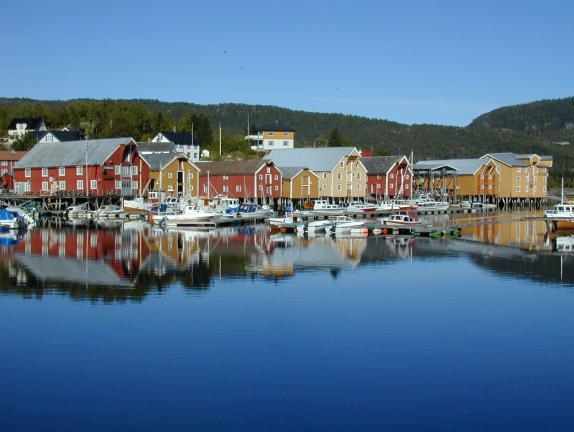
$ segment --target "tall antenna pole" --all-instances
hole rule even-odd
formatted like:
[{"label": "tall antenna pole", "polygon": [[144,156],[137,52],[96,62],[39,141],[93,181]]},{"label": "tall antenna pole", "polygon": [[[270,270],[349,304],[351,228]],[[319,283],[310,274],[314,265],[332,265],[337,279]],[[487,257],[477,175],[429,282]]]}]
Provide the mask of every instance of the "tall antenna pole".
[{"label": "tall antenna pole", "polygon": [[86,195],[87,198],[88,196],[89,191],[88,178],[88,140],[86,136],[86,143],[85,162],[85,187],[84,191]]},{"label": "tall antenna pole", "polygon": [[219,121],[219,154],[221,157],[222,153],[222,139],[221,135],[222,135],[221,123]]},{"label": "tall antenna pole", "polygon": [[251,148],[250,143],[251,143],[250,136],[250,117],[249,112],[248,110],[247,117],[247,128],[248,144],[249,148]]}]

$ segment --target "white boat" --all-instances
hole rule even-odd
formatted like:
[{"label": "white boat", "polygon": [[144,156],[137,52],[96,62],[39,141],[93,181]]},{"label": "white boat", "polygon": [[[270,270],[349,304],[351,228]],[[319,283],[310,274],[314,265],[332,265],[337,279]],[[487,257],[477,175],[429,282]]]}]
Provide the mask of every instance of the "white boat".
[{"label": "white boat", "polygon": [[153,206],[153,204],[145,201],[141,196],[132,200],[123,199],[123,210],[126,212],[147,212],[151,210]]},{"label": "white boat", "polygon": [[103,205],[98,209],[94,211],[90,212],[91,217],[95,219],[103,218],[114,217],[122,213],[122,208],[117,205]]},{"label": "white boat", "polygon": [[315,220],[313,221],[308,221],[302,223],[297,226],[297,232],[322,232],[326,230],[326,228],[332,226],[333,222],[332,220]]},{"label": "white boat", "polygon": [[574,204],[565,203],[561,203],[554,206],[554,208],[550,210],[546,210],[544,214],[544,218],[554,221],[556,224],[556,228],[561,229],[574,229]]},{"label": "white boat", "polygon": [[240,219],[247,219],[252,220],[267,219],[273,215],[273,211],[267,206],[263,206],[252,203],[242,203],[239,207],[235,216]]},{"label": "white boat", "polygon": [[403,199],[401,200],[397,199],[392,201],[393,205],[397,206],[398,207],[396,210],[406,211],[411,210],[416,210],[418,207],[415,200],[407,199]]},{"label": "white boat", "polygon": [[440,201],[436,201],[432,199],[428,198],[422,198],[416,202],[419,211],[443,211],[447,210],[450,206],[449,202]]},{"label": "white boat", "polygon": [[280,218],[276,218],[270,217],[269,219],[269,225],[277,229],[292,227],[294,223],[294,217],[291,215],[286,215],[285,217]]},{"label": "white boat", "polygon": [[224,213],[237,213],[240,205],[238,198],[233,198],[225,196],[217,196],[211,200],[211,204],[214,209],[219,212]]},{"label": "white boat", "polygon": [[359,228],[364,228],[364,221],[356,220],[348,216],[338,216],[332,220],[332,224],[331,231],[338,231],[349,230]]},{"label": "white boat", "polygon": [[360,201],[351,201],[345,210],[349,213],[360,213],[373,212],[377,210],[377,206],[376,205],[368,204],[365,203]]},{"label": "white boat", "polygon": [[382,202],[381,202],[377,208],[378,211],[396,211],[401,209],[400,205],[393,201],[386,202],[384,201]]},{"label": "white boat", "polygon": [[9,206],[10,207],[6,207],[6,210],[16,212],[20,218],[24,220],[26,227],[31,227],[35,225],[36,221],[29,213],[21,208],[17,207],[13,207]]},{"label": "white boat", "polygon": [[177,226],[189,226],[200,225],[206,223],[214,223],[219,221],[219,214],[212,209],[202,208],[196,205],[185,206],[182,212],[175,214],[164,214],[154,215],[152,219],[154,223],[170,227]]},{"label": "white boat", "polygon": [[0,209],[0,228],[15,229],[21,229],[26,228],[27,224],[25,220],[17,211],[6,209]]},{"label": "white boat", "polygon": [[87,218],[89,213],[90,213],[88,203],[82,203],[84,204],[80,204],[69,206],[66,210],[67,217],[68,219],[79,218]]},{"label": "white boat", "polygon": [[405,212],[393,214],[388,217],[380,219],[381,223],[384,227],[396,228],[413,227],[417,227],[422,226],[421,222],[411,216]]},{"label": "white boat", "polygon": [[329,203],[327,200],[315,200],[313,206],[313,208],[304,210],[300,213],[307,215],[323,215],[332,216],[343,215],[346,209],[338,205]]},{"label": "white boat", "polygon": [[569,253],[574,252],[574,236],[558,236],[560,237],[556,237],[556,251],[559,252],[567,252]]}]

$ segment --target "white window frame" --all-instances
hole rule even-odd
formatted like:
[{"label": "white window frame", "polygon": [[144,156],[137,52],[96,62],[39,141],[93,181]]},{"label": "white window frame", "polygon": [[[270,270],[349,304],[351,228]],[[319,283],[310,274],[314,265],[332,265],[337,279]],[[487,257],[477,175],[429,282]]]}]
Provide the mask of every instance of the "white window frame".
[{"label": "white window frame", "polygon": [[58,176],[61,177],[65,177],[66,175],[66,167],[58,167]]},{"label": "white window frame", "polygon": [[31,169],[29,168],[25,168],[25,176],[26,178],[30,178],[31,176]]},{"label": "white window frame", "polygon": [[98,186],[97,181],[96,179],[92,179],[91,181],[90,179],[90,189],[93,190],[97,190]]},{"label": "white window frame", "polygon": [[80,179],[76,181],[76,189],[79,190],[83,190],[84,188],[84,181],[81,179]]},{"label": "white window frame", "polygon": [[66,180],[60,180],[58,183],[58,188],[61,192],[62,190],[65,191],[66,189]]},{"label": "white window frame", "polygon": [[42,168],[42,177],[48,177],[49,173],[48,168]]},{"label": "white window frame", "polygon": [[76,168],[76,174],[79,175],[83,175],[83,167],[84,169],[83,165],[77,165]]}]

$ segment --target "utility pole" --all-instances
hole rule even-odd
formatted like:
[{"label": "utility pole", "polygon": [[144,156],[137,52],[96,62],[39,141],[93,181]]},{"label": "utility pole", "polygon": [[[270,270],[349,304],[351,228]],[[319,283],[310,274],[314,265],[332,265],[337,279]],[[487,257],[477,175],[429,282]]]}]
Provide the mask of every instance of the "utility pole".
[{"label": "utility pole", "polygon": [[85,162],[85,187],[84,191],[87,199],[89,191],[88,178],[88,140],[86,136],[86,143]]},{"label": "utility pole", "polygon": [[222,153],[222,133],[221,124],[219,121],[219,154],[221,157]]}]

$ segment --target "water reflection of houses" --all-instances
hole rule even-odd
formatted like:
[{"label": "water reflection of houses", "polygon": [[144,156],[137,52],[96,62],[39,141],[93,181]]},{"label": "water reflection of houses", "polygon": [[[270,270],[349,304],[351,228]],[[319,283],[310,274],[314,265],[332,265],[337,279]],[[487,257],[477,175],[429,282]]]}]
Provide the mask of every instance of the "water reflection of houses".
[{"label": "water reflection of houses", "polygon": [[41,284],[62,283],[79,284],[89,286],[132,287],[140,269],[150,251],[142,238],[141,232],[130,230],[110,230],[91,228],[74,229],[70,228],[37,228],[27,232],[24,236],[12,249],[13,259],[19,270],[16,275],[18,284],[27,284],[29,279]]},{"label": "water reflection of houses", "polygon": [[340,270],[357,266],[360,262],[362,253],[366,246],[366,238],[334,239],[330,237],[308,238],[297,239],[291,236],[278,235],[270,237],[270,242],[273,246],[268,253],[251,255],[248,267],[249,272],[261,274],[266,277],[278,278],[292,275],[298,270],[321,269]]}]

